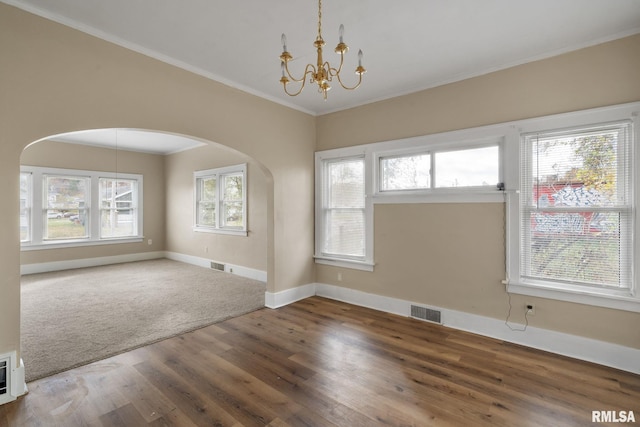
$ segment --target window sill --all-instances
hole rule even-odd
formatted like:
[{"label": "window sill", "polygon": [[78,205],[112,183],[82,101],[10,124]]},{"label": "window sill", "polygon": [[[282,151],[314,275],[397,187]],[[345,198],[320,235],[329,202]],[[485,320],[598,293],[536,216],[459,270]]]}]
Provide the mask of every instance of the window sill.
[{"label": "window sill", "polygon": [[216,234],[231,235],[241,236],[246,237],[248,234],[247,230],[220,229],[207,228],[203,227],[194,226],[193,229],[194,232],[200,232]]},{"label": "window sill", "polygon": [[395,192],[377,193],[372,198],[374,204],[396,204],[419,203],[497,203],[504,202],[505,198],[504,192],[495,190],[487,190],[483,191],[470,191],[448,192],[444,191],[420,192],[410,193],[412,192]]},{"label": "window sill", "polygon": [[49,250],[50,249],[68,248],[90,246],[94,246],[116,244],[135,243],[139,243],[143,241],[145,237],[141,236],[139,237],[134,237],[114,239],[94,240],[71,240],[62,242],[58,241],[54,242],[46,242],[34,244],[26,243],[21,244],[21,251]]},{"label": "window sill", "polygon": [[372,272],[374,269],[375,264],[371,262],[367,261],[363,261],[351,260],[339,258],[332,258],[324,256],[314,256],[315,261],[317,264],[330,265],[330,266],[346,268]]},{"label": "window sill", "polygon": [[602,291],[587,289],[572,289],[568,287],[563,289],[542,284],[523,283],[509,283],[506,290],[511,293],[557,300],[608,308],[633,312],[640,312],[640,298],[634,296],[622,291],[617,294]]}]

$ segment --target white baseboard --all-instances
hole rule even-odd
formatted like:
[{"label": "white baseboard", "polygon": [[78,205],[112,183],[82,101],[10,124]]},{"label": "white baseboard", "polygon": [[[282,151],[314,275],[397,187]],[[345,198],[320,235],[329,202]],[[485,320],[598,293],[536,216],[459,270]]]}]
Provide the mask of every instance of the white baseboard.
[{"label": "white baseboard", "polygon": [[[42,263],[21,265],[21,274],[23,275],[56,271],[97,266],[165,258],[203,267],[210,268],[212,260],[168,251],[156,251],[154,252],[147,252],[112,256],[70,260]],[[225,271],[234,274],[244,277],[266,282],[267,280],[267,272],[242,266],[225,263],[221,263],[225,265]]]},{"label": "white baseboard", "polygon": [[297,287],[274,293],[270,292],[265,292],[265,306],[269,308],[275,309],[312,296],[316,295],[316,284],[309,284]]},{"label": "white baseboard", "polygon": [[235,274],[239,276],[265,282],[267,281],[267,272],[251,268],[219,261],[174,252],[164,251],[164,257],[174,260],[182,262],[207,268],[211,268],[211,262],[216,262],[224,265],[225,267],[224,271],[228,273]]},{"label": "white baseboard", "polygon": [[21,265],[21,274],[23,275],[48,272],[98,266],[155,259],[166,257],[164,251],[155,251],[153,252],[147,252],[112,256],[70,260],[31,264],[27,264]]},{"label": "white baseboard", "polygon": [[[410,316],[410,305],[426,307],[441,311],[441,321],[444,326],[453,328],[570,357],[612,367],[640,375],[640,349],[633,348],[597,340],[545,329],[528,326],[525,331],[514,331],[507,327],[504,320],[486,317],[459,311],[422,304],[394,298],[377,295],[332,285],[317,283],[313,285],[307,285],[307,293],[311,292],[311,288],[315,288],[315,295],[345,302],[403,316]],[[524,325],[511,325],[515,328],[522,328]]]}]

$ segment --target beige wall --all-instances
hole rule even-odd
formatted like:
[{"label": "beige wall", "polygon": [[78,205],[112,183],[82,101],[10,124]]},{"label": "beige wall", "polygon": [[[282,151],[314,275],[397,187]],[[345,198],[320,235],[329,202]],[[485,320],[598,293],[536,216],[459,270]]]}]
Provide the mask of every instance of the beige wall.
[{"label": "beige wall", "polygon": [[[436,133],[640,100],[640,35],[616,41],[409,95],[319,117],[317,149],[321,150]],[[370,273],[319,265],[316,269],[316,281],[505,320],[508,312],[508,299],[501,281],[504,275],[503,220],[502,204],[426,204],[376,205],[374,209],[375,271]],[[523,307],[527,301],[536,304],[536,316],[528,318],[532,325],[640,349],[640,314],[544,299],[512,295],[513,307]],[[523,310],[510,318],[521,322]],[[342,272],[342,282],[337,281],[337,272]]]},{"label": "beige wall", "polygon": [[19,349],[20,265],[19,230],[19,168],[21,152],[29,143],[52,135],[79,130],[122,127],[170,132],[224,145],[259,160],[259,167],[265,175],[268,290],[274,292],[314,282],[313,245],[313,154],[315,147],[315,118],[204,78],[0,3],[0,167],[0,191],[3,196],[3,207],[0,211],[0,313],[0,354]]},{"label": "beige wall", "polygon": [[[255,269],[265,264],[269,275],[268,290],[274,292],[317,281],[503,319],[507,310],[506,294],[497,282],[502,276],[501,204],[453,204],[377,205],[375,209],[375,273],[343,270],[343,282],[337,282],[337,268],[313,265],[313,151],[427,134],[594,107],[640,100],[640,35],[410,95],[316,118],[266,101],[2,4],[0,6],[0,193],[4,195],[0,223],[0,353],[19,349],[20,265],[18,203],[20,157],[24,147],[34,141],[55,134],[87,129],[122,127],[156,130],[181,134],[228,146],[250,157],[250,177],[262,172],[264,200],[264,227],[257,227],[266,246],[266,257],[251,258]],[[639,314],[541,299],[533,299],[537,312],[532,325],[640,348]],[[168,193],[175,196],[174,179],[179,183],[187,154],[165,160]],[[168,234],[165,248],[187,250],[187,242]],[[514,305],[525,303],[523,297],[513,296]],[[167,215],[175,216],[174,206],[167,206]]]},{"label": "beige wall", "polygon": [[[143,205],[144,241],[137,243],[115,244],[59,249],[23,251],[21,255],[21,264],[29,264],[140,253],[165,250],[165,201],[164,156],[118,150],[118,172],[143,174]],[[24,150],[21,157],[21,165],[114,172],[116,161],[115,150],[49,141],[44,141],[30,145]],[[152,245],[147,244],[148,239],[152,240]]]},{"label": "beige wall", "polygon": [[[166,161],[167,217],[167,239],[166,250],[179,253],[242,266],[263,271],[267,271],[267,194],[268,182],[263,172],[255,162],[236,152],[220,147],[209,145],[168,156]],[[200,232],[193,232],[194,204],[194,178],[193,173],[197,171],[239,164],[247,162],[247,206],[248,210],[247,225],[248,237]]]}]

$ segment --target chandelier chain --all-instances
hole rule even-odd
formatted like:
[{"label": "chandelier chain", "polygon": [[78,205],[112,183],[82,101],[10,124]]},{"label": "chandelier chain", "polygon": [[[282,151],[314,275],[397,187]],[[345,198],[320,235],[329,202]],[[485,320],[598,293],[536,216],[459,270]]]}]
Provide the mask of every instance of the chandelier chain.
[{"label": "chandelier chain", "polygon": [[322,40],[321,29],[322,13],[321,8],[322,4],[322,0],[319,0],[318,3],[319,3],[318,16],[318,35],[317,39],[319,40]]}]

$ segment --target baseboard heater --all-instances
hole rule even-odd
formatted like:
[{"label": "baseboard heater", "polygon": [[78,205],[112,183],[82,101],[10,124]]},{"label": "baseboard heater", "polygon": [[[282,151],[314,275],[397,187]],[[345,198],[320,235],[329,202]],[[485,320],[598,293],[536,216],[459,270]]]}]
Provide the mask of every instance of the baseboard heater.
[{"label": "baseboard heater", "polygon": [[12,399],[9,392],[10,378],[10,358],[8,357],[6,358],[1,358],[0,361],[0,404],[10,401]]},{"label": "baseboard heater", "polygon": [[431,322],[441,324],[441,311],[432,309],[426,307],[411,305],[410,310],[410,315],[411,317]]}]

